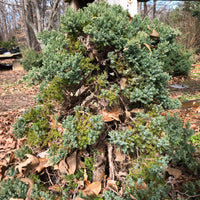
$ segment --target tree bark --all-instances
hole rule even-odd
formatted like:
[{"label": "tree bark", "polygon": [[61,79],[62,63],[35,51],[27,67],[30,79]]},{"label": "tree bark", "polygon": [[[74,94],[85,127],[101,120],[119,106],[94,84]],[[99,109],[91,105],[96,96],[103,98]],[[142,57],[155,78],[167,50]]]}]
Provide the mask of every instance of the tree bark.
[{"label": "tree bark", "polygon": [[156,16],[156,4],[157,0],[154,0],[153,3],[153,20]]},{"label": "tree bark", "polygon": [[47,4],[43,0],[44,5],[43,5],[43,10],[41,7],[41,2],[38,0],[22,0],[22,5],[24,9],[25,17],[25,21],[27,28],[27,34],[28,38],[27,40],[29,44],[30,47],[33,47],[34,45],[34,49],[43,48],[43,47],[40,40],[37,37],[38,33],[40,33],[45,30],[51,30],[53,26],[55,15],[56,17],[58,7],[61,0],[57,0],[53,2],[53,5],[50,10],[50,14],[48,18],[46,20],[45,17],[45,12],[48,11],[44,9],[45,8]]},{"label": "tree bark", "polygon": [[146,17],[147,15],[147,4],[148,3],[144,2],[144,10],[143,17]]}]

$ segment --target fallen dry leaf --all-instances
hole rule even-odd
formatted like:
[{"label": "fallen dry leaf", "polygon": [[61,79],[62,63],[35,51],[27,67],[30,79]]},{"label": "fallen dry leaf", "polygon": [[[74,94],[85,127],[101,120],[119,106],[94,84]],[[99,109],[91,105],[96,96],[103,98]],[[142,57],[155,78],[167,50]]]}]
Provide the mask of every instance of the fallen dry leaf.
[{"label": "fallen dry leaf", "polygon": [[75,197],[75,199],[73,200],[85,200],[83,198],[79,197]]},{"label": "fallen dry leaf", "polygon": [[75,170],[76,172],[77,162],[77,151],[73,152],[69,157],[66,158],[68,159],[61,160],[58,167],[60,172],[63,173],[70,174],[74,174]]},{"label": "fallen dry leaf", "polygon": [[69,165],[69,169],[68,170],[69,174],[74,174],[74,173],[76,169],[77,162],[76,158],[77,154],[77,151],[75,151],[72,155],[67,158],[67,164]]},{"label": "fallen dry leaf", "polygon": [[96,196],[100,193],[101,189],[101,182],[97,181],[99,182],[94,182],[87,186],[85,190],[82,191],[83,195],[87,196],[94,195]]},{"label": "fallen dry leaf", "polygon": [[123,89],[121,90],[125,89],[125,88],[127,85],[127,79],[123,77],[120,79],[120,89]]},{"label": "fallen dry leaf", "polygon": [[102,110],[104,111],[102,111],[103,119],[104,122],[108,122],[116,120],[117,121],[121,121],[119,117],[119,116],[123,114],[123,112],[121,108],[115,108],[111,111]]},{"label": "fallen dry leaf", "polygon": [[132,195],[133,194],[129,194],[131,198],[131,199],[135,200],[139,200]]},{"label": "fallen dry leaf", "polygon": [[61,160],[58,166],[58,168],[61,174],[62,173],[67,174],[68,173],[68,169],[69,167],[65,161],[65,159],[63,160]]},{"label": "fallen dry leaf", "polygon": [[118,149],[116,148],[114,149],[115,161],[121,162],[125,161],[126,157],[126,156],[124,153],[123,155],[120,148]]},{"label": "fallen dry leaf", "polygon": [[61,192],[62,191],[60,185],[53,185],[49,187],[48,190],[55,192]]},{"label": "fallen dry leaf", "polygon": [[83,189],[85,184],[84,185],[84,181],[77,181],[78,187],[79,189]]},{"label": "fallen dry leaf", "polygon": [[135,183],[136,190],[137,189],[142,190],[146,189],[147,186],[145,182],[144,182],[141,184]]},{"label": "fallen dry leaf", "polygon": [[159,34],[154,28],[152,32],[150,35],[150,36],[155,37],[159,37]]},{"label": "fallen dry leaf", "polygon": [[181,170],[174,168],[169,167],[164,170],[166,171],[170,174],[168,175],[173,175],[175,179],[178,179],[182,174]]},{"label": "fallen dry leaf", "polygon": [[39,164],[35,169],[39,174],[43,169],[48,167],[51,166],[51,165],[48,159],[46,158],[39,158]]},{"label": "fallen dry leaf", "polygon": [[48,150],[41,152],[36,155],[40,158],[46,158],[48,155]]},{"label": "fallen dry leaf", "polygon": [[24,171],[30,170],[33,169],[38,166],[39,162],[39,159],[36,157],[30,154],[26,154],[26,156],[29,158],[15,167],[17,169],[18,169],[20,175],[22,175]]},{"label": "fallen dry leaf", "polygon": [[118,187],[116,183],[118,183],[114,180],[107,180],[107,187],[112,189],[117,192],[118,192]]}]

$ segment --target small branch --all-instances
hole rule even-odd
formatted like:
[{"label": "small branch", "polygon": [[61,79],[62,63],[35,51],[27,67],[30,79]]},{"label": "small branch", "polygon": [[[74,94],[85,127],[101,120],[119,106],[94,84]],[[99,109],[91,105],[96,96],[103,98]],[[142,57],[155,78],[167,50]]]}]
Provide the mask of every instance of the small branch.
[{"label": "small branch", "polygon": [[53,20],[56,14],[56,11],[61,0],[56,0],[56,3],[55,1],[51,12],[47,23],[47,30],[51,30],[50,29],[53,23]]},{"label": "small branch", "polygon": [[1,0],[0,1],[0,3],[10,6],[23,7],[23,6],[17,4],[13,4],[4,2]]},{"label": "small branch", "polygon": [[53,185],[54,185],[52,181],[48,171],[47,168],[45,170],[49,179],[49,180],[52,186]]},{"label": "small branch", "polygon": [[77,186],[74,191],[73,198],[72,200],[75,200],[77,195],[77,192],[79,188],[79,186]]},{"label": "small branch", "polygon": [[107,143],[108,153],[109,168],[109,178],[112,180],[114,180],[114,175],[115,177],[114,170],[114,165],[112,159],[112,154],[113,148],[111,144],[109,143]]}]

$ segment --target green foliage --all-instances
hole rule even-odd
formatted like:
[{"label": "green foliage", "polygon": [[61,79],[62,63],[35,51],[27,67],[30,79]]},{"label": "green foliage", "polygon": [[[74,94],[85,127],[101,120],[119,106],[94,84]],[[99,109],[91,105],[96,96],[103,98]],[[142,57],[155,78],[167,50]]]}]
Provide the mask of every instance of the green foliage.
[{"label": "green foliage", "polygon": [[199,162],[194,157],[194,153],[195,149],[193,145],[190,141],[193,134],[193,130],[189,129],[189,124],[184,124],[180,118],[175,115],[173,116],[168,115],[163,117],[160,112],[163,111],[158,107],[154,107],[151,112],[143,113],[139,113],[136,117],[135,121],[131,124],[132,128],[128,127],[119,131],[111,131],[109,134],[111,144],[114,144],[122,150],[123,152],[132,156],[133,162],[132,167],[129,171],[125,185],[128,193],[133,195],[136,198],[140,200],[151,199],[170,199],[168,196],[170,189],[169,185],[166,185],[165,174],[165,170],[170,162],[174,166],[182,166],[189,169],[195,175],[199,169]]},{"label": "green foliage", "polygon": [[183,190],[187,195],[188,196],[195,196],[195,195],[199,196],[200,194],[200,180],[193,180],[195,181],[190,181],[185,184],[184,185]]},{"label": "green foliage", "polygon": [[62,136],[62,141],[58,146],[52,145],[50,151],[50,156],[53,162],[59,162],[61,158],[62,159],[70,152],[74,149],[78,148],[79,149],[86,149],[88,145],[91,145],[96,143],[99,137],[103,130],[103,125],[102,116],[96,115],[92,115],[87,108],[85,111],[83,108],[79,107],[75,107],[75,114],[74,116],[70,115],[68,115],[62,124],[64,129],[64,132]]},{"label": "green foliage", "polygon": [[112,199],[119,200],[123,200],[124,198],[119,197],[113,192],[109,190],[107,190],[103,195],[103,196],[105,199],[106,200],[114,200]]},{"label": "green foliage", "polygon": [[40,88],[40,92],[37,98],[38,102],[41,104],[49,105],[50,107],[58,104],[62,104],[63,103],[65,99],[65,95],[64,92],[66,88],[67,84],[67,81],[57,77],[55,77],[48,85],[41,87]]},{"label": "green foliage", "polygon": [[26,49],[22,52],[23,56],[21,63],[26,71],[28,71],[34,68],[38,68],[42,67],[42,58],[43,56],[33,49],[29,48],[30,49]]},{"label": "green foliage", "polygon": [[169,141],[169,148],[167,149],[167,153],[170,157],[172,159],[172,163],[176,164],[180,164],[187,167],[195,172],[198,164],[195,159],[194,160],[193,154],[195,150],[194,146],[189,141],[194,132],[192,129],[189,129],[190,125],[188,123],[186,124],[183,123],[180,118],[179,118],[175,115],[171,117],[169,115],[166,117],[167,123],[165,127],[165,133]]},{"label": "green foliage", "polygon": [[11,198],[16,198],[16,199],[20,198],[24,199],[26,198],[26,194],[28,190],[28,185],[18,179],[13,179],[9,178],[4,181],[1,181],[0,184],[0,189],[1,187],[0,194],[0,199],[3,200],[7,200]]},{"label": "green foliage", "polygon": [[31,198],[37,200],[43,199],[48,200],[46,199],[53,200],[56,198],[55,195],[51,194],[47,191],[46,190],[41,188],[39,185],[40,184],[34,184],[34,187],[31,191]]},{"label": "green foliage", "polygon": [[[151,24],[152,28],[148,28],[150,22],[146,17],[143,21],[140,16],[135,16],[130,23],[128,13],[119,6],[115,5],[111,6],[103,2],[91,4],[82,10],[74,11],[70,8],[67,8],[66,13],[61,18],[61,23],[59,31],[45,32],[39,36],[45,45],[42,54],[43,60],[42,67],[38,69],[34,68],[30,72],[26,79],[33,83],[41,83],[43,80],[50,81],[56,76],[65,81],[70,85],[78,84],[86,81],[87,86],[91,81],[98,80],[100,76],[105,75],[107,83],[99,85],[97,91],[100,95],[99,98],[105,98],[111,106],[118,98],[118,94],[123,95],[133,104],[141,103],[145,105],[156,103],[162,104],[166,108],[176,106],[170,98],[166,87],[170,78],[166,71],[174,75],[187,75],[190,69],[188,55],[175,45],[175,39],[177,35],[177,31],[165,26],[158,21],[154,20]],[[154,27],[159,33],[159,43],[155,45],[155,41],[151,38],[150,34]],[[119,81],[111,81],[121,77],[126,78],[128,82],[126,87],[122,90]]]},{"label": "green foliage", "polygon": [[103,130],[103,123],[101,119],[103,117],[99,116],[91,115],[88,111],[80,107],[76,107],[75,110],[75,116],[70,116],[72,115],[67,116],[65,120],[63,122],[63,126],[65,129],[63,136],[63,145],[70,149],[73,148],[85,149],[88,145],[95,144],[100,134]]},{"label": "green foliage", "polygon": [[84,162],[84,166],[86,169],[87,174],[88,176],[88,180],[92,180],[92,176],[94,168],[94,158],[90,157],[85,157]]},{"label": "green foliage", "polygon": [[3,48],[7,49],[8,51],[12,49],[12,48],[16,48],[17,44],[17,43],[14,37],[13,36],[12,40],[6,41],[1,41],[0,43],[0,47]]},{"label": "green foliage", "polygon": [[190,141],[191,141],[193,145],[196,145],[194,146],[198,149],[200,149],[200,132],[199,132],[196,134],[192,135]]},{"label": "green foliage", "polygon": [[172,163],[176,165],[180,164],[183,166],[187,167],[195,172],[198,167],[198,163],[196,161],[193,156],[195,149],[193,145],[190,141],[190,139],[193,134],[193,130],[189,128],[189,124],[184,124],[181,119],[176,116],[177,115],[172,116],[168,115],[165,117],[159,114],[159,109],[155,107],[151,112],[145,114],[141,113],[138,114],[132,129],[130,129],[119,131],[112,131],[109,133],[110,141],[113,144],[117,145],[125,153],[143,154],[147,156],[153,156],[157,153],[164,156],[165,155],[169,156]]},{"label": "green foliage", "polygon": [[200,22],[200,13],[199,9],[200,7],[200,3],[198,2],[189,2],[190,7],[189,7],[192,14],[192,16],[197,16]]},{"label": "green foliage", "polygon": [[[95,154],[91,156],[95,145],[103,135],[111,144],[122,149],[121,150],[131,158],[126,182],[118,180],[127,193],[122,196],[130,200],[130,194],[139,200],[147,200],[167,199],[171,188],[166,184],[165,175],[165,169],[170,162],[173,166],[180,165],[192,169],[195,173],[198,169],[198,164],[193,156],[194,148],[189,141],[193,132],[189,129],[189,125],[185,124],[176,116],[162,116],[163,108],[177,108],[181,103],[177,100],[172,100],[169,96],[167,86],[170,79],[169,73],[173,75],[186,75],[189,71],[188,57],[175,43],[177,31],[161,24],[155,19],[149,28],[150,21],[145,17],[144,21],[139,15],[129,21],[128,13],[118,5],[111,6],[103,2],[96,2],[83,9],[76,12],[67,7],[66,14],[62,16],[59,30],[50,32],[45,31],[40,37],[45,45],[42,54],[42,68],[33,67],[26,77],[32,83],[41,84],[37,106],[22,114],[14,126],[13,133],[17,138],[28,137],[28,143],[31,147],[48,148],[49,159],[54,163],[58,163],[76,150],[89,150],[90,157],[84,158],[84,166],[90,181],[93,173]],[[116,105],[124,111],[124,115],[134,108],[141,107],[145,108],[145,112],[141,112],[135,116],[126,117],[125,121],[119,125],[119,121],[104,122],[100,114],[103,109],[112,110]],[[83,180],[85,170],[81,168],[73,174],[65,177],[66,185],[61,189],[64,200],[72,197],[70,191],[77,188],[76,180]],[[40,184],[34,178],[35,185],[32,195],[33,199],[48,199],[55,198],[44,188],[40,188]],[[107,191],[104,197],[110,199],[122,199],[111,192]],[[150,36],[154,28],[159,32],[159,42]],[[107,164],[105,173],[109,173]],[[28,149],[24,148],[23,153]],[[17,153],[23,156],[22,152]],[[143,189],[139,188],[145,185]],[[167,59],[171,56],[171,60]]]},{"label": "green foliage", "polygon": [[13,132],[16,138],[21,138],[23,137],[25,132],[27,129],[27,125],[26,120],[22,117],[17,118],[17,121],[14,123],[13,128]]},{"label": "green foliage", "polygon": [[191,69],[191,65],[193,61],[192,61],[191,57],[192,53],[186,50],[185,50],[184,46],[180,44],[177,44],[176,39],[180,34],[177,30],[173,29],[169,26],[166,25],[155,19],[152,24],[152,27],[160,33],[160,40],[158,44],[157,51],[159,60],[164,63],[163,64],[163,69],[171,75],[176,76],[185,75],[183,76],[188,76]]},{"label": "green foliage", "polygon": [[52,139],[56,139],[60,137],[60,135],[52,126],[51,128],[50,120],[50,116],[49,118],[50,113],[47,107],[38,106],[36,107],[31,109],[23,113],[22,117],[18,118],[16,123],[14,125],[13,132],[16,137],[21,138],[25,136],[28,140],[28,144],[32,146],[38,145],[42,148],[46,146]]},{"label": "green foliage", "polygon": [[172,51],[170,51],[163,61],[164,61],[164,70],[168,72],[171,75],[176,76],[185,75],[183,76],[188,76],[191,69],[192,62],[193,62],[190,58],[192,54],[189,52],[183,50],[183,46],[179,45],[178,45],[174,47]]},{"label": "green foliage", "polygon": [[32,152],[31,148],[29,146],[25,145],[24,144],[21,148],[16,150],[15,152],[15,156],[21,159],[22,160],[26,158],[26,154],[31,154]]},{"label": "green foliage", "polygon": [[154,154],[157,152],[162,153],[169,147],[169,143],[166,137],[165,138],[164,128],[166,121],[164,117],[160,115],[160,112],[158,108],[154,108],[150,113],[145,113],[147,114],[142,113],[138,114],[132,128],[123,129],[120,131],[113,131],[109,132],[109,135],[111,144],[115,144],[115,145],[119,146],[124,153],[134,153],[136,156],[137,152],[138,152],[145,155]]}]

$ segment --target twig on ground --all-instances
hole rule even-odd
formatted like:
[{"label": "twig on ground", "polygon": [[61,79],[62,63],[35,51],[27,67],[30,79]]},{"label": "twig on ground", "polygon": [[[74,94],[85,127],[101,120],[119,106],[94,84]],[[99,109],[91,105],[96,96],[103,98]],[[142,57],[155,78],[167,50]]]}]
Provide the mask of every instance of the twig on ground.
[{"label": "twig on ground", "polygon": [[108,154],[109,168],[109,178],[112,180],[114,180],[115,175],[114,170],[114,165],[112,159],[112,154],[113,148],[111,144],[109,143],[107,143]]}]

